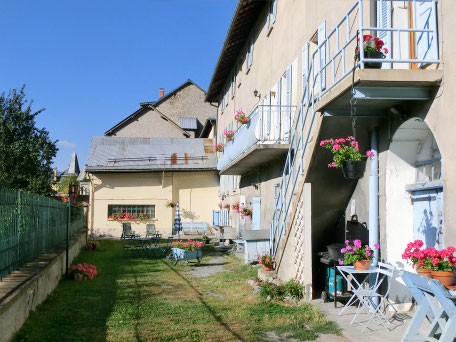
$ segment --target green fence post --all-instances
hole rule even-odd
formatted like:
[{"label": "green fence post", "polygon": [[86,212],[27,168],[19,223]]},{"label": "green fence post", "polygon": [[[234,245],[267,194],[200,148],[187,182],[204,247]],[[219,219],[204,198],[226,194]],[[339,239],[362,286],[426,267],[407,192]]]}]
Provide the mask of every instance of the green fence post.
[{"label": "green fence post", "polygon": [[67,202],[67,216],[66,235],[66,274],[68,277],[69,273],[69,230],[71,210],[71,206],[70,202]]},{"label": "green fence post", "polygon": [[17,233],[16,231],[17,237],[17,246],[16,263],[17,261],[16,269],[18,270],[21,264],[20,260],[21,256],[20,249],[21,251],[20,244],[20,240],[21,220],[21,206],[22,208],[21,201],[21,193],[19,190],[17,193]]}]

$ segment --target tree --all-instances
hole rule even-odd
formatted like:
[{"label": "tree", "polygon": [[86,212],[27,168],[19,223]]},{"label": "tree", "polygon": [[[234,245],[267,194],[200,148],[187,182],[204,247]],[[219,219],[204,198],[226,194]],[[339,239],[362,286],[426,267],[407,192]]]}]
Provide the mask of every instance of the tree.
[{"label": "tree", "polygon": [[57,184],[57,190],[63,194],[69,194],[69,184],[72,183],[78,183],[77,180],[77,175],[70,175],[62,178]]},{"label": "tree", "polygon": [[51,140],[48,132],[44,129],[38,129],[35,125],[35,117],[43,111],[44,108],[33,113],[31,108],[32,102],[25,99],[24,86],[20,90],[14,89],[10,90],[7,96],[5,93],[0,95],[0,187],[5,187],[13,189],[22,190],[34,193],[48,196],[54,193],[51,187],[52,164],[52,160],[56,155],[57,151],[56,142]]}]

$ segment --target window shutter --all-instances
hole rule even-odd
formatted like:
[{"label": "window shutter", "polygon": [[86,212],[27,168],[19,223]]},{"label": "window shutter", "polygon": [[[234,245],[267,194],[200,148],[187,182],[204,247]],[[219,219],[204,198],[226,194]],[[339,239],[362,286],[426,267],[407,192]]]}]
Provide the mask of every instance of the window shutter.
[{"label": "window shutter", "polygon": [[[377,28],[391,28],[392,24],[391,18],[392,8],[392,2],[385,0],[381,0],[377,2]],[[391,32],[385,31],[377,31],[377,35],[384,43],[384,47],[386,47],[389,51],[386,58],[391,58]],[[382,69],[391,69],[391,63],[382,63]]]},{"label": "window shutter", "polygon": [[[318,45],[320,45],[326,38],[326,21],[322,21],[324,22],[320,24],[318,28]],[[326,63],[326,44],[321,47],[321,48],[319,56],[319,69],[322,69],[323,67]],[[321,88],[322,90],[326,88],[326,73],[323,69],[320,75]]]},{"label": "window shutter", "polygon": [[277,12],[277,0],[272,0],[272,22],[273,24],[276,20]]},{"label": "window shutter", "polygon": [[280,141],[281,137],[280,131],[281,133],[282,112],[282,77],[280,77],[277,84],[277,108],[278,110],[277,115],[273,116],[275,124],[274,126],[273,135],[275,140]]},{"label": "window shutter", "polygon": [[266,20],[266,26],[268,30],[267,30],[268,32],[271,24],[271,6],[270,8],[269,6],[267,15]]},{"label": "window shutter", "polygon": [[254,230],[260,230],[261,228],[261,201],[260,197],[252,197],[252,226]]},{"label": "window shutter", "polygon": [[307,86],[307,76],[309,65],[309,44],[307,43],[306,42],[302,48],[302,95],[303,97]]},{"label": "window shutter", "polygon": [[[423,32],[421,33],[415,33],[416,48],[415,52],[417,59],[433,59],[435,60],[439,58],[438,49],[438,44],[435,44],[436,37],[433,32]],[[416,2],[416,10],[415,27],[418,29],[432,29],[436,27],[436,13],[434,13],[437,9],[434,2]],[[418,65],[421,67],[425,64],[421,63]]]},{"label": "window shutter", "polygon": [[283,119],[284,125],[284,140],[288,142],[290,134],[291,118],[291,113],[292,91],[292,66],[290,65],[286,72],[286,114],[284,120]]},{"label": "window shutter", "polygon": [[249,68],[252,65],[253,61],[253,39],[252,37],[250,41],[249,54]]},{"label": "window shutter", "polygon": [[211,225],[215,226],[219,226],[220,220],[220,210],[213,210],[213,224]]}]

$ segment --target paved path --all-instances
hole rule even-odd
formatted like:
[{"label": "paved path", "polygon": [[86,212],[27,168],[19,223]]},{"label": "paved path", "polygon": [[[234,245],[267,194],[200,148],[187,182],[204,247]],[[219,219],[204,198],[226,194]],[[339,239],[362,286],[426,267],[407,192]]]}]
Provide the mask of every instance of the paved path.
[{"label": "paved path", "polygon": [[225,261],[224,257],[218,257],[208,260],[202,259],[200,267],[196,267],[192,269],[193,270],[187,272],[190,276],[200,278],[205,277],[221,272],[225,271],[224,266],[227,262]]}]

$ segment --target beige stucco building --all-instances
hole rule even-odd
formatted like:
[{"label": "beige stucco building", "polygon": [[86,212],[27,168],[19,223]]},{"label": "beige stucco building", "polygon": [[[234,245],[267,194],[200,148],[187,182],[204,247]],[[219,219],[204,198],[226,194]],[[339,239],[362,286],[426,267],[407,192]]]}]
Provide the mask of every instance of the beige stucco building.
[{"label": "beige stucco building", "polygon": [[96,236],[108,236],[121,237],[123,221],[116,221],[109,217],[121,211],[134,215],[145,213],[151,217],[145,221],[135,220],[131,221],[133,230],[144,237],[147,223],[153,223],[157,231],[165,236],[172,235],[175,209],[166,207],[168,201],[179,202],[182,222],[204,222],[209,229],[212,224],[212,211],[218,208],[218,177],[215,167],[215,156],[212,150],[213,141],[209,139],[166,139],[111,137],[93,137],[87,169],[92,185],[89,225],[90,232]]},{"label": "beige stucco building", "polygon": [[175,209],[166,207],[168,201],[179,202],[182,221],[204,223],[209,229],[212,225],[212,211],[218,208],[218,176],[213,138],[217,120],[213,116],[215,107],[204,102],[205,92],[190,80],[165,95],[161,89],[158,101],[142,103],[138,110],[106,132],[105,136],[93,137],[86,171],[91,181],[89,228],[92,235],[99,236],[109,236],[120,237],[122,233],[122,221],[112,219],[121,211],[133,215],[144,213],[150,218],[142,221],[138,219],[131,221],[133,232],[144,236],[146,232],[146,224],[153,224],[156,230],[164,236],[171,235],[174,218]]},{"label": "beige stucco building", "polygon": [[[456,126],[451,117],[454,106],[453,85],[456,80],[452,58],[454,47],[449,15],[456,10],[456,2],[449,0],[430,1],[276,0],[262,2],[239,0],[205,99],[219,104],[217,140],[225,144],[223,153],[219,153],[218,168],[221,175],[221,199],[229,204],[240,200],[260,214],[258,220],[244,222],[231,212],[231,224],[239,231],[253,229],[270,230],[270,248],[277,258],[278,276],[285,280],[294,278],[306,285],[308,297],[318,296],[323,287],[324,271],[318,253],[326,251],[326,245],[343,242],[347,223],[356,212],[360,223],[366,222],[369,243],[380,242],[382,247],[377,259],[391,263],[401,269],[411,269],[401,257],[407,242],[420,238],[429,246],[440,248],[456,244],[455,219],[455,164],[452,134]],[[355,134],[362,152],[372,148],[376,156],[367,162],[364,176],[358,180],[345,179],[340,169],[327,168],[332,155],[318,145],[322,139],[345,137]],[[357,38],[367,34],[377,35],[389,49],[379,61],[381,69],[372,69],[364,55],[354,61]],[[242,126],[233,120],[236,110],[243,110],[250,118],[250,123]],[[403,301],[408,296],[399,278],[396,284],[396,301]],[[233,141],[225,141],[223,133],[225,128],[237,130]]]}]

